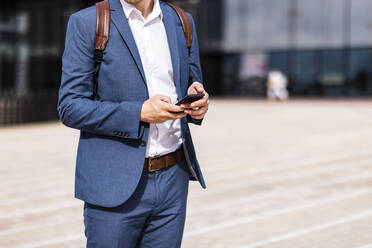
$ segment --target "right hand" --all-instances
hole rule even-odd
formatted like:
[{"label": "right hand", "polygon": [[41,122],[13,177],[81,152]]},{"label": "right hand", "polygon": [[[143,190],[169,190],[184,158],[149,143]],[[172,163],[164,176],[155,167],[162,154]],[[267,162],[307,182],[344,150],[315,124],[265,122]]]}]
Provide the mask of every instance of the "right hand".
[{"label": "right hand", "polygon": [[156,95],[144,102],[141,112],[141,121],[149,123],[157,124],[162,123],[169,120],[174,120],[182,118],[187,115],[182,107],[172,104],[170,98],[166,96],[160,95]]}]

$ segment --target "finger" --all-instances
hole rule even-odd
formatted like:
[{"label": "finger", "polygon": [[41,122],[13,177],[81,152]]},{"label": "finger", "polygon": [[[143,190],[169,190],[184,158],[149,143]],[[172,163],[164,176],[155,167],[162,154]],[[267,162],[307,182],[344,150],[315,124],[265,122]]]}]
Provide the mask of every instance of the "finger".
[{"label": "finger", "polygon": [[205,93],[205,91],[203,87],[199,86],[196,87],[197,92],[203,94],[201,93]]},{"label": "finger", "polygon": [[203,85],[199,82],[195,82],[191,85],[194,86],[195,90],[199,93],[204,93],[205,91]]},{"label": "finger", "polygon": [[203,87],[203,84],[197,81],[195,81],[191,84],[192,86]]},{"label": "finger", "polygon": [[194,107],[196,108],[185,108],[185,112],[187,110],[196,111],[194,110],[198,110],[201,108],[197,107]]},{"label": "finger", "polygon": [[163,101],[169,103],[171,103],[171,98],[167,96],[161,95],[157,95],[158,98]]},{"label": "finger", "polygon": [[185,114],[186,113],[192,116],[196,116],[205,115],[205,114],[207,111],[207,107],[202,107],[204,108],[201,108],[197,110],[185,110]]},{"label": "finger", "polygon": [[205,92],[205,90],[201,87],[195,86],[191,86],[188,91],[188,94],[204,94]]},{"label": "finger", "polygon": [[196,81],[192,83],[188,90],[188,94],[193,94],[202,93],[204,92],[204,88],[202,84],[199,82]]},{"label": "finger", "polygon": [[200,109],[201,108],[185,108],[184,111],[196,111]]},{"label": "finger", "polygon": [[203,98],[190,104],[190,108],[204,107],[205,106],[209,104],[207,104],[208,100],[205,98]]},{"label": "finger", "polygon": [[197,94],[198,92],[194,87],[190,87],[188,90],[188,94]]},{"label": "finger", "polygon": [[[203,98],[203,99],[196,101],[193,103],[181,104],[181,107],[185,109],[198,109],[199,107],[203,107],[209,104],[209,100]],[[195,103],[196,105],[196,106],[194,105]]]},{"label": "finger", "polygon": [[180,106],[168,103],[165,103],[163,106],[163,110],[167,111],[168,112],[183,112],[184,110],[185,109]]},{"label": "finger", "polygon": [[210,102],[208,93],[207,92],[203,93],[206,95],[200,100],[192,103],[190,105],[191,108],[198,107],[208,106]]},{"label": "finger", "polygon": [[192,107],[191,108],[191,103],[184,103],[186,104],[181,104],[181,107],[185,109],[191,109]]}]

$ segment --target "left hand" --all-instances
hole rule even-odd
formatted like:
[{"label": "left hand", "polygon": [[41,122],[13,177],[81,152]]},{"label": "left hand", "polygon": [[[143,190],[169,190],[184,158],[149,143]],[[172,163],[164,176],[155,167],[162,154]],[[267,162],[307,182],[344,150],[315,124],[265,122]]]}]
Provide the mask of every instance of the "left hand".
[{"label": "left hand", "polygon": [[209,100],[209,95],[205,90],[202,84],[198,82],[194,82],[188,89],[188,94],[204,94],[205,96],[201,99],[192,103],[184,104],[181,105],[181,107],[186,108],[184,112],[192,117],[192,118],[197,119],[203,119],[206,114],[207,113],[210,101]]}]

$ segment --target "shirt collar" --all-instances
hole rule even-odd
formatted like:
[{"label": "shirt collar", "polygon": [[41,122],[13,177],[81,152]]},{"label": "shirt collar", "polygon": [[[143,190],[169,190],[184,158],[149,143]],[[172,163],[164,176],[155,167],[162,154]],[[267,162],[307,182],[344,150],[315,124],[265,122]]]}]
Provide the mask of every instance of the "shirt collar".
[{"label": "shirt collar", "polygon": [[[161,11],[159,0],[153,0],[154,2],[153,10],[152,11],[148,16],[146,20],[147,21],[149,21],[158,17],[162,20],[163,18],[162,9]],[[141,14],[140,11],[135,8],[132,4],[128,3],[124,0],[120,0],[121,4],[122,4],[125,15],[127,19],[129,19],[133,13],[135,11],[136,11],[140,14]]]}]

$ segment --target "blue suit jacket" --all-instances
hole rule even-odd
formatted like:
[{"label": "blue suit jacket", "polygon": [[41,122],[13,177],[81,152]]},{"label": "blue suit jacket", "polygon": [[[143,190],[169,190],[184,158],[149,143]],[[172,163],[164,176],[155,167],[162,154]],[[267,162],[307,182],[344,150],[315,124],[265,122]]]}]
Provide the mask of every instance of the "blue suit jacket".
[{"label": "blue suit jacket", "polygon": [[[58,109],[61,121],[67,126],[81,130],[76,161],[75,190],[75,196],[89,203],[106,207],[115,207],[125,202],[133,193],[136,188],[142,173],[150,124],[139,121],[142,105],[149,97],[145,76],[136,44],[119,0],[109,0],[111,7],[111,23],[109,40],[104,53],[98,80],[97,99],[93,98],[94,53],[95,47],[96,12],[95,6],[84,9],[72,15],[68,24],[65,49],[63,56],[62,78],[59,93]],[[188,57],[188,50],[180,20],[175,11],[165,3],[160,2],[171,55],[175,82],[179,100],[187,94],[189,75],[189,67],[192,71],[193,81],[203,82],[199,58],[199,50],[195,27],[192,16],[188,14],[192,23],[194,37],[191,49],[191,55]],[[204,189],[205,183],[196,156],[188,125],[189,121],[196,124],[202,124],[189,116],[181,119],[182,134],[185,140],[184,147],[190,169],[190,179],[199,181]]]}]

